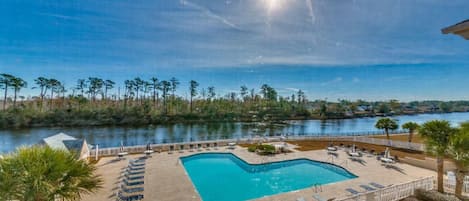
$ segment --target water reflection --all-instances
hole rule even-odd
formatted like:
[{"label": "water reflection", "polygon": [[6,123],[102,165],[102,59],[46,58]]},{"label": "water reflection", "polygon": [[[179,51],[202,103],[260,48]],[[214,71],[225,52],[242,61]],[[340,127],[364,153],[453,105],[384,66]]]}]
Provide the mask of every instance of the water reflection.
[{"label": "water reflection", "polygon": [[[321,120],[288,121],[286,125],[279,124],[245,123],[187,123],[156,125],[135,128],[133,127],[94,127],[64,128],[42,128],[11,130],[4,130],[0,131],[0,152],[7,152],[12,150],[21,145],[30,145],[38,142],[43,138],[61,132],[80,138],[86,138],[90,144],[100,143],[100,147],[108,147],[119,146],[121,139],[126,146],[135,145],[142,145],[148,143],[163,143],[189,141],[205,140],[259,136],[270,136],[279,134],[300,135],[343,135],[353,133],[375,132],[374,124],[378,118],[361,118],[359,119],[331,120],[319,121]],[[413,121],[420,123],[434,119],[444,119],[449,121],[454,125],[469,120],[469,113],[451,113],[449,114],[426,114],[410,116],[402,116],[394,117],[402,124],[409,121]]]}]

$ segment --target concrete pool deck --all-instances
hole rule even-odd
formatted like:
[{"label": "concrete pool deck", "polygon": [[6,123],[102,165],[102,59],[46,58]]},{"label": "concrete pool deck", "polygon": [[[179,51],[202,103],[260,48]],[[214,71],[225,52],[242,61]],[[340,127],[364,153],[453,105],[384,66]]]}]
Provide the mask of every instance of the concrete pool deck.
[{"label": "concrete pool deck", "polygon": [[[436,172],[402,163],[398,163],[393,166],[396,168],[385,168],[374,156],[362,156],[363,162],[355,162],[350,160],[346,153],[342,150],[337,151],[338,155],[337,158],[327,154],[326,150],[306,151],[296,151],[286,154],[280,154],[273,156],[260,156],[247,151],[247,149],[238,146],[233,150],[226,147],[221,147],[216,150],[204,150],[200,152],[196,151],[192,152],[186,151],[180,153],[176,151],[171,154],[166,152],[160,153],[155,153],[146,162],[146,168],[144,182],[144,200],[161,201],[171,201],[202,200],[199,196],[179,159],[182,156],[186,156],[198,153],[220,152],[221,153],[232,153],[249,163],[260,163],[305,158],[318,161],[333,163],[343,167],[358,177],[357,178],[321,186],[319,189],[313,187],[256,199],[258,201],[279,201],[296,200],[296,198],[303,197],[307,200],[313,200],[312,195],[317,193],[322,197],[327,199],[332,198],[343,198],[351,195],[344,189],[352,188],[360,192],[364,191],[359,185],[375,182],[385,186],[393,184],[399,184],[430,176],[436,176]],[[98,168],[97,173],[103,176],[104,181],[103,188],[95,194],[89,195],[85,195],[82,200],[87,201],[95,201],[116,200],[116,193],[120,177],[122,171],[128,164],[128,160],[138,158],[144,155],[140,154],[127,156],[127,160],[116,160],[116,157],[112,157],[102,158],[97,165]]]}]

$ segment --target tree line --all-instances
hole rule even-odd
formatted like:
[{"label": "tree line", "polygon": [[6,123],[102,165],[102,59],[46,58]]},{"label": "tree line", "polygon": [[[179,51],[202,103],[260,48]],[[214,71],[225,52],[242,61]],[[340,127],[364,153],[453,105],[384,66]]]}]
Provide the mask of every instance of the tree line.
[{"label": "tree line", "polygon": [[[0,88],[4,92],[2,112],[0,119],[5,119],[3,127],[14,125],[18,127],[41,125],[83,125],[136,124],[159,123],[167,121],[202,120],[228,120],[235,121],[256,120],[263,118],[283,119],[290,117],[304,118],[310,116],[305,107],[307,100],[304,92],[300,90],[288,97],[279,96],[277,90],[265,83],[257,89],[241,85],[238,92],[229,92],[225,94],[218,94],[214,85],[203,89],[196,80],[189,80],[187,89],[180,89],[181,82],[174,77],[168,80],[161,80],[155,77],[146,80],[139,77],[132,79],[125,80],[122,87],[116,87],[116,82],[96,77],[91,77],[84,79],[78,79],[75,85],[67,88],[64,83],[54,78],[38,77],[30,87],[39,93],[28,100],[21,96],[21,104],[17,104],[18,96],[21,90],[28,87],[28,83],[19,77],[7,74],[0,74]],[[177,92],[188,94],[187,98],[177,94]],[[9,95],[14,91],[13,101]]]},{"label": "tree line", "polygon": [[[322,119],[349,118],[371,116],[425,113],[430,112],[438,112],[469,111],[469,101],[416,101],[405,103],[394,100],[385,101],[343,100],[332,101],[320,100],[309,100],[301,89],[287,96],[281,96],[275,88],[267,84],[254,88],[243,85],[239,87],[238,91],[231,91],[223,94],[216,90],[215,86],[201,87],[199,82],[195,80],[188,80],[186,89],[181,88],[181,81],[174,77],[166,80],[162,80],[156,77],[145,79],[138,77],[126,80],[119,86],[115,81],[96,77],[90,77],[83,79],[79,79],[71,86],[67,86],[56,78],[38,77],[28,84],[23,78],[8,74],[0,74],[0,90],[3,90],[2,111],[0,115],[0,127],[65,126],[114,125],[140,125],[170,122],[195,121],[257,121],[299,119]],[[37,93],[33,96],[27,98],[21,91],[28,87]],[[188,94],[183,96],[177,94]]]}]

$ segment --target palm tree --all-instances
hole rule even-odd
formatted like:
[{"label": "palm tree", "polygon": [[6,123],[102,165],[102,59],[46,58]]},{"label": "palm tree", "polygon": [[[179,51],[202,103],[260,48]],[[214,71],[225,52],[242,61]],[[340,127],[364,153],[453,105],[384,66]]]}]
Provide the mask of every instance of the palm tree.
[{"label": "palm tree", "polygon": [[17,95],[21,89],[27,87],[27,82],[22,79],[18,77],[15,77],[11,79],[11,83],[10,84],[13,88],[14,89],[14,93],[13,106],[16,107],[16,105]]},{"label": "palm tree", "polygon": [[[171,86],[171,90],[172,94],[171,99],[171,106],[172,104],[174,108],[175,99],[176,97],[175,98],[175,93],[177,88],[180,83],[177,78],[173,77],[170,80]],[[176,107],[176,111],[177,113],[177,109]]]},{"label": "palm tree", "polygon": [[168,111],[167,106],[167,100],[168,92],[169,92],[171,87],[171,83],[165,80],[164,79],[161,83],[162,91],[163,102],[164,108],[164,112],[166,115]]},{"label": "palm tree", "polygon": [[104,83],[104,96],[105,100],[107,98],[107,94],[108,90],[112,90],[110,89],[114,88],[115,82],[111,80],[105,80]]},{"label": "palm tree", "polygon": [[102,98],[104,98],[102,94],[102,89],[104,85],[104,83],[103,79],[95,77],[89,77],[88,80],[88,84],[87,82],[88,88],[88,93],[91,95],[92,101],[95,101],[98,94],[101,94]]},{"label": "palm tree", "polygon": [[8,89],[10,87],[12,79],[14,78],[14,76],[9,74],[0,74],[0,87],[4,89],[3,109],[4,111],[6,108],[6,103],[7,99]]},{"label": "palm tree", "polygon": [[95,174],[96,167],[85,161],[76,159],[76,154],[63,150],[59,150],[46,147],[34,146],[36,147],[22,148],[0,160],[0,200],[32,200],[37,201],[56,200],[57,197],[63,200],[79,200],[84,194],[95,193],[102,185],[102,181],[101,177]]},{"label": "palm tree", "polygon": [[302,90],[298,90],[297,94],[298,100],[298,104],[303,104],[306,100],[305,94]]},{"label": "palm tree", "polygon": [[125,90],[124,107],[128,106],[127,105],[127,100],[132,99],[134,86],[135,84],[133,80],[125,80]]},{"label": "palm tree", "polygon": [[149,92],[151,89],[152,85],[151,83],[147,81],[143,81],[142,87],[143,95],[143,100],[145,101],[147,100],[147,96],[146,96]]},{"label": "palm tree", "polygon": [[[47,93],[48,85],[49,81],[50,80],[44,77],[38,77],[38,78],[34,80],[36,84],[40,89],[41,106],[41,111],[43,107],[44,97]],[[82,94],[83,96],[83,91]]]},{"label": "palm tree", "polygon": [[452,136],[456,133],[456,129],[452,128],[448,121],[438,120],[433,120],[425,123],[420,127],[418,131],[421,136],[425,138],[425,142],[427,151],[428,152],[436,156],[437,160],[437,171],[438,175],[437,177],[438,183],[437,187],[438,191],[442,193],[444,192],[443,185],[444,160],[444,156],[448,153],[448,147],[450,144],[450,140]]},{"label": "palm tree", "polygon": [[57,89],[60,85],[61,87],[61,82],[55,79],[48,79],[48,84],[47,82],[46,88],[47,88],[51,90],[50,102],[50,106],[51,110],[53,108],[53,104],[54,92],[57,92]]},{"label": "palm tree", "polygon": [[462,198],[462,191],[465,175],[469,174],[468,173],[469,165],[469,121],[461,124],[459,129],[457,133],[451,137],[450,142],[449,149],[449,153],[452,157],[455,163],[457,168],[456,179],[456,188],[455,193],[458,197]]},{"label": "palm tree", "polygon": [[134,78],[134,84],[136,95],[136,99],[137,103],[139,99],[139,91],[141,91],[143,87],[144,83],[144,82],[141,78],[137,77],[138,78]]},{"label": "palm tree", "polygon": [[376,122],[375,127],[378,129],[384,129],[388,142],[390,141],[389,130],[394,130],[398,129],[398,125],[396,121],[396,120],[389,118],[381,118]]},{"label": "palm tree", "polygon": [[414,122],[407,122],[401,126],[403,127],[401,128],[409,130],[408,142],[411,143],[412,141],[413,135],[415,131],[419,128],[419,124],[418,124]]},{"label": "palm tree", "polygon": [[215,88],[214,86],[211,86],[207,88],[208,93],[208,97],[210,101],[214,98],[215,98],[216,95]]},{"label": "palm tree", "polygon": [[82,93],[80,93],[83,98],[84,96],[84,91],[87,86],[86,80],[84,79],[79,79],[78,78],[77,83],[76,89],[80,91]]},{"label": "palm tree", "polygon": [[153,91],[153,103],[155,107],[157,107],[158,95],[158,90],[160,90],[161,86],[159,85],[161,85],[158,79],[159,78],[153,77],[150,79],[151,83],[151,87]]},{"label": "palm tree", "polygon": [[190,88],[189,86],[190,94],[190,113],[192,113],[193,103],[193,96],[194,98],[197,94],[197,88],[199,85],[199,83],[194,80],[191,80],[190,83]]},{"label": "palm tree", "polygon": [[240,94],[243,100],[244,101],[246,97],[246,96],[248,93],[248,88],[247,87],[243,85],[243,86],[240,87]]},{"label": "palm tree", "polygon": [[170,79],[171,87],[171,89],[173,98],[174,98],[176,89],[177,89],[177,87],[180,83],[177,78],[173,77]]}]

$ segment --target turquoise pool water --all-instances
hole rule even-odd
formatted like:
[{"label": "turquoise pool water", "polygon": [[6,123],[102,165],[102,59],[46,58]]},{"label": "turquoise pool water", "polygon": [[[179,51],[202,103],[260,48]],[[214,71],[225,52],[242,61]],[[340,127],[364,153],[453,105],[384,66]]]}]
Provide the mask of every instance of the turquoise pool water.
[{"label": "turquoise pool water", "polygon": [[314,161],[307,159],[299,159],[255,165],[248,164],[243,160],[232,154],[226,153],[204,153],[180,158],[195,187],[204,201],[240,201],[258,198],[265,196],[306,188],[317,184],[321,185],[356,178],[356,176],[342,168],[331,164]]}]

